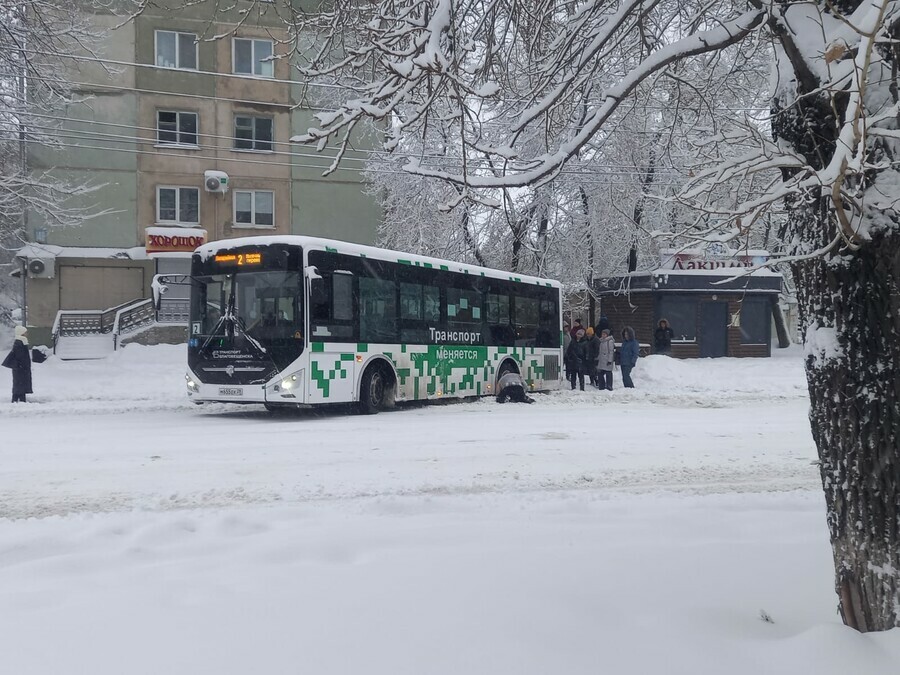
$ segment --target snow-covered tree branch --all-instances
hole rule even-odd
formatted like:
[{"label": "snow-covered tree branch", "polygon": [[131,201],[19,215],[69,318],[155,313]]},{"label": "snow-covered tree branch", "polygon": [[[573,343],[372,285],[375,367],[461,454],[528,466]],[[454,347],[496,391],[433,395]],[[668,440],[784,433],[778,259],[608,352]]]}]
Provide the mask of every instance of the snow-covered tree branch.
[{"label": "snow-covered tree branch", "polygon": [[[651,227],[671,237],[750,241],[763,221],[768,232],[776,208],[783,257],[790,265],[804,323],[813,434],[818,447],[841,611],[846,623],[865,632],[900,626],[900,403],[900,158],[900,0],[709,0],[582,0],[335,0],[292,11],[296,3],[282,1],[299,75],[346,94],[295,142],[338,149],[336,163],[368,122],[378,131],[395,170],[441,182],[433,188],[440,202],[455,207],[429,226],[466,256],[490,261],[497,240],[509,254],[502,263],[513,268],[528,258],[540,271],[554,274],[549,238],[571,243],[584,257],[569,257],[589,281],[611,228],[596,215],[610,201],[636,232]],[[617,133],[644,128],[658,144],[632,159],[630,176],[612,179]],[[653,224],[645,211],[651,203],[667,203],[678,215],[660,213]],[[635,198],[630,209],[615,203],[616,181]],[[495,217],[474,213],[483,206],[496,206],[497,226],[477,229]],[[753,78],[767,68],[772,75],[768,91]],[[768,93],[767,110],[759,111],[757,95]],[[671,189],[657,191],[664,169]],[[249,2],[256,10],[272,3]]]}]

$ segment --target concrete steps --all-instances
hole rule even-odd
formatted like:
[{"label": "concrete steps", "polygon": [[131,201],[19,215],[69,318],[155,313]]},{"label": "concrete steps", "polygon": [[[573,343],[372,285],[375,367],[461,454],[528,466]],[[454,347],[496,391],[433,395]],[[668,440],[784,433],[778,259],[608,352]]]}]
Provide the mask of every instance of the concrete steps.
[{"label": "concrete steps", "polygon": [[132,343],[146,345],[171,344],[182,344],[186,343],[188,339],[187,326],[178,324],[165,324],[155,323],[129,334],[120,336],[119,344],[123,346]]},{"label": "concrete steps", "polygon": [[55,351],[56,356],[62,360],[81,360],[105,358],[114,351],[113,334],[105,334],[93,334],[77,336],[62,336],[58,338]]}]

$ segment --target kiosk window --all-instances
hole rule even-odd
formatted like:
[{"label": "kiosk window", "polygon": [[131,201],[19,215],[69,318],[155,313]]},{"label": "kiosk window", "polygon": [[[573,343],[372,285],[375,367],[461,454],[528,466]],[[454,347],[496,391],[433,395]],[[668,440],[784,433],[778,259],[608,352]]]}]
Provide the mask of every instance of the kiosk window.
[{"label": "kiosk window", "polygon": [[657,320],[665,318],[674,332],[674,342],[696,342],[697,320],[697,303],[695,299],[690,297],[664,296],[659,298],[659,310]]},{"label": "kiosk window", "polygon": [[741,304],[740,318],[741,344],[750,345],[767,345],[770,341],[770,324],[769,319],[771,311],[769,301],[754,299],[752,300],[744,300]]}]

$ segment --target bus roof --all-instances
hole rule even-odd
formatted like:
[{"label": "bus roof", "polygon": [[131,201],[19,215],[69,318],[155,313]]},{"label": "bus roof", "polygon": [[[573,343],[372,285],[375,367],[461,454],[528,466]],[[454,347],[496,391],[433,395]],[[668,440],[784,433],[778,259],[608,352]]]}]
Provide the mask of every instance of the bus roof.
[{"label": "bus roof", "polygon": [[481,275],[493,278],[550,286],[560,288],[561,284],[554,280],[519,274],[446,260],[336,240],[315,237],[294,235],[276,235],[272,236],[255,236],[212,241],[197,248],[194,253],[206,260],[215,255],[231,249],[252,246],[266,246],[275,244],[290,245],[302,247],[306,250],[326,250],[391,262],[421,266],[426,264],[436,269]]}]

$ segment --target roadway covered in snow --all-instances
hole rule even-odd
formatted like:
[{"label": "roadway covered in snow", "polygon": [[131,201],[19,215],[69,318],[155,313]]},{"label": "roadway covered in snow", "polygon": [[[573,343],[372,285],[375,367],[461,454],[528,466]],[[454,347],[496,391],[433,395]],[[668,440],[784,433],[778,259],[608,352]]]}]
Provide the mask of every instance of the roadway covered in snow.
[{"label": "roadway covered in snow", "polygon": [[[895,673],[900,659],[900,634],[860,636],[843,628],[836,614],[823,504],[808,425],[805,383],[797,351],[766,360],[678,361],[662,357],[643,358],[634,375],[638,390],[541,394],[531,406],[482,401],[410,407],[368,418],[341,411],[272,415],[259,408],[189,405],[183,391],[184,348],[131,346],[102,361],[36,364],[33,404],[0,404],[0,604],[0,633],[8,643],[5,670],[20,673],[490,673]],[[0,368],[0,393],[9,390],[9,372]]]}]

